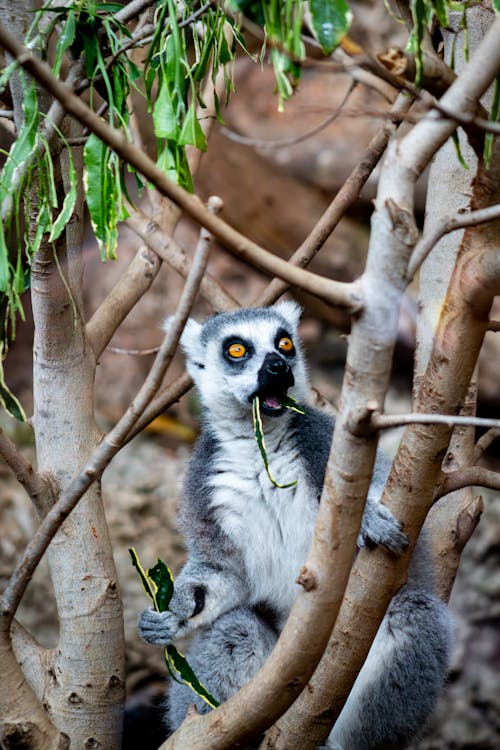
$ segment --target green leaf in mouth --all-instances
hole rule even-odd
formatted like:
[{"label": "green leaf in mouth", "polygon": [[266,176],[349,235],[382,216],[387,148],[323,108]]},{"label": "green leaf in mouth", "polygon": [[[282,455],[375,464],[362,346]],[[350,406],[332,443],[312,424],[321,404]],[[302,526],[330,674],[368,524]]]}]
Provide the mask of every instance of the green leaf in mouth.
[{"label": "green leaf in mouth", "polygon": [[[297,484],[297,480],[284,484],[278,483],[271,474],[269,463],[266,450],[262,422],[260,411],[260,400],[258,396],[254,396],[252,403],[252,411],[254,431],[254,435],[268,476],[270,480],[276,487],[281,489],[293,487]],[[285,398],[293,402],[293,406],[281,405],[297,410],[295,400],[287,396]]]}]

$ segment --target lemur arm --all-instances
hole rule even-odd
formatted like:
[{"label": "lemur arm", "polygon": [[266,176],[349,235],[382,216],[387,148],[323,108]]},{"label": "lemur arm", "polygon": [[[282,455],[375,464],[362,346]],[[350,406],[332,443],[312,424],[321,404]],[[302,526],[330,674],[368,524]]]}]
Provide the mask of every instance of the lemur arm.
[{"label": "lemur arm", "polygon": [[161,613],[151,609],[144,610],[139,621],[139,632],[143,639],[152,644],[167,645],[197,628],[211,623],[222,614],[239,605],[248,598],[248,591],[242,579],[231,571],[200,560],[189,560],[175,580],[174,592],[167,611]]}]

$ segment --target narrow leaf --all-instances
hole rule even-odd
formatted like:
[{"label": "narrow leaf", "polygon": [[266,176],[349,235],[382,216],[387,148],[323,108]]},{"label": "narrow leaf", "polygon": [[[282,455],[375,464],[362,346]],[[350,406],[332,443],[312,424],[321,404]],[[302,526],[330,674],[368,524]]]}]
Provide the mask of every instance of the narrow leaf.
[{"label": "narrow leaf", "polygon": [[279,484],[273,477],[271,473],[266,450],[260,410],[260,400],[258,396],[255,396],[252,402],[252,411],[254,430],[254,435],[260,452],[262,457],[265,469],[270,480],[276,487],[281,489],[293,487],[297,484],[297,479],[287,484]]},{"label": "narrow leaf", "polygon": [[290,410],[294,411],[304,416],[306,413],[302,406],[292,397],[286,394],[281,396],[279,400],[281,405],[286,408]]},{"label": "narrow leaf", "polygon": [[219,703],[209,692],[197,678],[183,654],[178,651],[173,645],[168,645],[166,650],[174,668],[182,678],[186,684],[188,684],[194,692],[198,694],[207,704],[213,708],[217,707]]}]

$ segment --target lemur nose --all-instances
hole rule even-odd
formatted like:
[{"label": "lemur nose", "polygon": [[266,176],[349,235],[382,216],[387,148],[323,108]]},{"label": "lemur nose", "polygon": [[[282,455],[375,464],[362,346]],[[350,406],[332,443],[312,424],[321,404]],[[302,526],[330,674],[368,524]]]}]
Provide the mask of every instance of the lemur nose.
[{"label": "lemur nose", "polygon": [[277,354],[269,352],[266,356],[258,374],[258,382],[260,390],[271,391],[285,391],[294,385],[294,377],[289,363]]},{"label": "lemur nose", "polygon": [[290,369],[288,363],[283,360],[282,358],[277,355],[269,355],[269,359],[265,359],[264,366],[267,372],[272,376],[277,376],[284,373]]}]

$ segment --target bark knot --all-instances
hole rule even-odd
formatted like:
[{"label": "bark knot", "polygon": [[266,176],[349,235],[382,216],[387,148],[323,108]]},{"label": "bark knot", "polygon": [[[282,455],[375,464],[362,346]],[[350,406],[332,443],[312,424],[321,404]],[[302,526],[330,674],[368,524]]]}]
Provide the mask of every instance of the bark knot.
[{"label": "bark knot", "polygon": [[305,566],[300,569],[298,579],[297,577],[296,582],[303,587],[305,591],[310,591],[317,588],[317,578],[315,573]]}]

